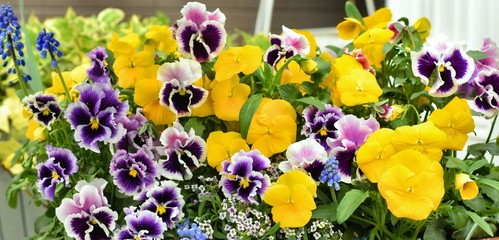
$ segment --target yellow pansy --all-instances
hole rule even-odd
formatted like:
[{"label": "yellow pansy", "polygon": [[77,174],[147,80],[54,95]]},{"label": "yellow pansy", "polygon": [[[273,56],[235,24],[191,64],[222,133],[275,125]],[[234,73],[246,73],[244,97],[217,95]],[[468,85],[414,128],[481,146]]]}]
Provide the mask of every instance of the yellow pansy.
[{"label": "yellow pansy", "polygon": [[306,55],[304,56],[310,58],[311,58],[316,56],[317,46],[317,42],[315,37],[310,31],[299,29],[292,29],[293,31],[297,33],[305,36],[309,43],[310,49],[309,53]]},{"label": "yellow pansy", "polygon": [[397,153],[391,144],[390,141],[394,133],[394,130],[386,128],[382,128],[372,133],[367,139],[365,143],[359,148],[356,154],[356,160],[359,167],[369,180],[374,183],[377,183],[382,174],[385,172],[388,166],[388,161],[393,154]]},{"label": "yellow pansy", "polygon": [[424,17],[420,18],[413,24],[413,25],[416,30],[419,34],[421,38],[422,42],[426,42],[427,37],[430,35],[431,27],[431,23],[428,18]]},{"label": "yellow pansy", "polygon": [[366,56],[370,64],[381,68],[380,62],[385,58],[383,51],[384,44],[390,41],[390,40],[394,34],[394,32],[388,29],[370,29],[365,32],[353,41],[354,47],[357,49],[361,49],[363,54]]},{"label": "yellow pansy", "polygon": [[363,18],[363,20],[367,29],[382,28],[386,28],[387,26],[390,22],[392,18],[392,13],[390,9],[388,8],[381,8],[377,10],[371,15]]},{"label": "yellow pansy", "polygon": [[258,149],[264,156],[269,157],[276,153],[284,152],[291,143],[295,142],[297,125],[296,120],[296,113],[291,104],[283,100],[275,100],[264,98],[259,107],[255,113],[248,129],[247,142],[252,145],[252,149]]},{"label": "yellow pansy", "polygon": [[239,120],[239,113],[243,105],[246,101],[252,89],[247,85],[239,82],[239,77],[236,75],[232,75],[234,76],[230,79],[222,81],[214,81],[212,85],[214,85],[211,94],[212,95],[214,111],[216,116],[221,119],[227,121],[235,121]]},{"label": "yellow pansy", "polygon": [[382,92],[381,88],[380,88],[374,75],[367,71],[362,69],[355,69],[347,74],[341,76],[338,80],[337,85],[337,89],[340,95],[340,99],[343,104],[347,106],[353,106],[371,102],[378,102],[378,97],[381,96]]},{"label": "yellow pansy", "polygon": [[340,23],[336,26],[338,33],[339,37],[344,40],[350,40],[355,38],[359,36],[360,32],[366,30],[366,27],[358,20],[354,18],[345,18],[345,20]]},{"label": "yellow pansy", "polygon": [[197,107],[193,107],[191,110],[192,112],[192,116],[200,117],[204,117],[212,115],[214,115],[214,105],[212,97],[211,89],[212,81],[205,74],[203,77],[192,83],[195,85],[202,88],[203,88],[210,92],[208,92],[208,96],[205,102],[201,105]]},{"label": "yellow pansy", "polygon": [[[293,61],[288,64],[287,69],[284,70],[281,79],[281,84],[292,83],[300,85],[304,82],[312,82],[311,79],[310,75],[304,72],[298,63],[294,61]],[[284,61],[280,61],[277,65],[279,69],[280,67]]]},{"label": "yellow pansy", "polygon": [[118,78],[118,83],[120,87],[125,88],[134,88],[137,80],[144,70],[150,66],[154,65],[154,53],[147,51],[142,51],[135,54],[127,55],[121,55],[117,57],[113,65],[114,70]]},{"label": "yellow pansy", "polygon": [[472,117],[470,108],[466,100],[455,97],[442,109],[437,109],[429,116],[428,121],[433,122],[436,127],[445,132],[447,136],[446,145],[446,149],[458,150],[462,150],[467,142],[468,138],[467,134],[473,132],[475,126],[474,121]]},{"label": "yellow pansy", "polygon": [[175,114],[171,110],[160,105],[159,93],[163,85],[163,83],[157,79],[157,71],[159,67],[158,65],[153,65],[145,70],[142,76],[141,75],[141,80],[137,81],[135,88],[134,101],[135,103],[143,108],[143,112],[145,117],[151,121],[156,125],[162,125],[169,124],[173,123],[176,119]]},{"label": "yellow pansy", "polygon": [[0,130],[6,133],[10,133],[11,125],[15,130],[19,130],[27,127],[28,123],[27,119],[23,115],[23,105],[16,93],[15,88],[6,88],[6,96],[4,100],[0,104]]},{"label": "yellow pansy", "polygon": [[404,150],[397,153],[390,158],[388,170],[380,177],[378,184],[378,188],[381,194],[387,203],[388,208],[392,214],[399,218],[408,218],[414,220],[423,220],[427,218],[431,212],[437,209],[445,193],[444,186],[442,166],[437,162],[431,160],[419,152],[414,150]]},{"label": "yellow pansy", "polygon": [[167,54],[175,52],[178,47],[178,45],[176,41],[173,37],[172,33],[169,27],[165,25],[160,26],[158,25],[152,25],[149,29],[145,34],[146,42],[144,46],[144,50],[152,52],[156,49],[162,51]]},{"label": "yellow pansy", "polygon": [[139,46],[140,42],[140,40],[139,36],[135,33],[130,33],[120,38],[117,33],[113,33],[113,34],[110,41],[107,46],[108,49],[113,52],[113,53],[115,57],[116,58],[122,55],[132,55],[135,51],[135,49]]},{"label": "yellow pansy", "polygon": [[221,52],[216,61],[214,65],[215,75],[215,80],[222,81],[231,78],[238,73],[243,72],[246,76],[256,71],[260,64],[262,60],[263,53],[262,49],[256,46],[250,45],[246,45],[243,47],[231,47]]},{"label": "yellow pansy", "polygon": [[272,207],[272,214],[274,222],[279,223],[281,228],[292,228],[305,226],[309,221],[312,215],[312,210],[316,208],[314,198],[317,187],[315,181],[305,173],[299,170],[292,170],[281,175],[278,180],[274,183],[272,185],[263,196],[263,200]]},{"label": "yellow pansy", "polygon": [[46,128],[37,123],[34,119],[35,118],[31,118],[28,123],[28,127],[25,134],[26,138],[32,141],[36,141],[40,142],[44,140],[48,137],[48,132]]},{"label": "yellow pansy", "polygon": [[240,133],[234,132],[230,132],[224,133],[221,131],[215,131],[211,132],[207,139],[206,143],[207,149],[207,160],[209,165],[215,168],[219,171],[223,168],[221,164],[225,159],[229,161],[233,154],[242,150],[246,152],[250,150],[249,146],[247,145],[245,140],[241,137]]},{"label": "yellow pansy", "polygon": [[477,185],[475,181],[472,180],[468,174],[460,173],[455,175],[455,188],[458,189],[462,199],[465,200],[470,200],[474,198],[478,195],[479,190]]},{"label": "yellow pansy", "polygon": [[343,54],[342,56],[333,60],[333,64],[332,67],[334,70],[335,78],[338,79],[342,76],[349,74],[352,70],[357,69],[363,69],[363,67],[361,63],[356,60],[353,56],[347,54]]},{"label": "yellow pansy", "polygon": [[[69,71],[65,71],[61,73],[64,79],[64,81],[68,89],[69,90],[75,86],[83,82],[87,77],[87,75],[86,70],[90,68],[90,64],[83,64],[79,66],[78,66],[72,70],[68,72]],[[61,82],[59,75],[55,72],[51,72],[52,80],[52,86],[46,89],[46,92],[56,94],[64,94],[64,89]]]},{"label": "yellow pansy", "polygon": [[[8,170],[11,174],[15,175],[21,173],[23,170],[22,164],[19,162],[17,162],[13,164],[11,162],[15,155],[15,153],[12,153],[7,156],[8,157],[2,158],[0,158],[0,159],[4,159],[2,163],[3,167]],[[19,145],[12,149],[16,149],[20,147]],[[5,146],[7,145],[3,145],[1,146]],[[3,142],[2,144],[4,144]]]},{"label": "yellow pansy", "polygon": [[391,142],[396,151],[400,151],[406,149],[412,149],[418,151],[422,153],[430,159],[436,162],[440,161],[443,155],[442,150],[445,146],[445,142],[447,138],[446,134],[435,126],[432,122],[427,122],[412,126],[401,126],[396,129]]}]

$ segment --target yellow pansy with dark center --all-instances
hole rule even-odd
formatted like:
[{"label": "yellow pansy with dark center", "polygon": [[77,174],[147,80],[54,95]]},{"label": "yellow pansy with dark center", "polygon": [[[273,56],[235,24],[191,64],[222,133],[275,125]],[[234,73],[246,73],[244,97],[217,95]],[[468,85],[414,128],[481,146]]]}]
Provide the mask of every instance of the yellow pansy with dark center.
[{"label": "yellow pansy with dark center", "polygon": [[134,178],[137,177],[138,172],[134,169],[130,169],[129,174],[131,176]]},{"label": "yellow pansy with dark center", "polygon": [[160,215],[160,216],[164,214],[166,212],[166,208],[163,204],[159,204],[161,205],[158,205],[156,209],[156,213]]},{"label": "yellow pansy with dark center", "polygon": [[244,189],[248,187],[249,187],[249,183],[252,181],[247,178],[243,178],[243,179],[239,181],[239,186],[240,186]]},{"label": "yellow pansy with dark center", "polygon": [[92,117],[90,120],[91,128],[93,130],[97,130],[99,127],[99,121],[96,117]]},{"label": "yellow pansy with dark center", "polygon": [[52,171],[52,177],[53,179],[58,180],[60,176],[58,175],[56,171]]}]

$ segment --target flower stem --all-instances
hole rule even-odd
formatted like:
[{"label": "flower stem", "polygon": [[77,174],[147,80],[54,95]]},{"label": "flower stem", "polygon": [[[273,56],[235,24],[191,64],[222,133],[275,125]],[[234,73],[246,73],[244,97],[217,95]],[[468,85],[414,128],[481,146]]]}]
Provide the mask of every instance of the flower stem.
[{"label": "flower stem", "polygon": [[16,56],[14,48],[14,44],[10,35],[8,37],[8,41],[10,42],[12,47],[10,49],[12,56],[13,61],[17,76],[18,76],[18,80],[22,90],[22,91],[25,97],[29,95],[26,84],[24,81],[24,79],[21,72],[16,60]]},{"label": "flower stem", "polygon": [[338,203],[336,195],[336,190],[334,189],[334,185],[333,187],[330,187],[330,190],[333,202],[336,203]]},{"label": "flower stem", "polygon": [[497,116],[498,118],[497,114],[494,118],[493,122],[492,122],[490,130],[485,143],[489,143],[494,129],[496,121],[497,121]]},{"label": "flower stem", "polygon": [[[63,87],[67,100],[67,101],[71,102],[72,101],[71,97],[69,93],[69,91],[65,82],[62,74],[58,65],[54,65],[56,66],[53,66],[57,73],[60,79],[60,81]],[[56,61],[53,53],[50,49],[49,52],[52,61]]]}]

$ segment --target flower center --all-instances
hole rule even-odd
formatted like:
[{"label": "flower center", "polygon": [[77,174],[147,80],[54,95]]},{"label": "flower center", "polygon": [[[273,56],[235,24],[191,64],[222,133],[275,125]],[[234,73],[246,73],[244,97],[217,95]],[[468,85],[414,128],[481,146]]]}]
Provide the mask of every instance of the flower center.
[{"label": "flower center", "polygon": [[130,169],[129,174],[131,176],[134,178],[137,176],[138,172],[134,169]]},{"label": "flower center", "polygon": [[58,175],[56,171],[52,171],[52,177],[53,179],[58,180],[60,176]]},{"label": "flower center", "polygon": [[90,220],[91,224],[96,225],[97,223],[96,219],[93,217],[92,216]]},{"label": "flower center", "polygon": [[91,128],[93,130],[97,130],[99,127],[99,121],[96,117],[92,117],[90,120]]},{"label": "flower center", "polygon": [[184,88],[180,88],[179,93],[182,97],[183,96],[186,94],[186,90]]},{"label": "flower center", "polygon": [[324,127],[323,127],[319,130],[319,134],[322,136],[327,136],[327,129]]},{"label": "flower center", "polygon": [[44,116],[48,116],[50,114],[50,110],[47,108],[45,109],[44,109],[42,113]]},{"label": "flower center", "polygon": [[239,186],[243,187],[244,190],[246,188],[249,187],[249,183],[252,181],[247,178],[243,178],[243,179],[239,181]]},{"label": "flower center", "polygon": [[142,239],[138,236],[136,236],[135,235],[134,240],[140,240]]},{"label": "flower center", "polygon": [[445,66],[444,65],[440,65],[438,69],[439,72],[443,72],[445,70]]},{"label": "flower center", "polygon": [[163,204],[159,204],[161,205],[158,205],[156,209],[156,213],[160,215],[160,216],[166,212],[166,208]]}]

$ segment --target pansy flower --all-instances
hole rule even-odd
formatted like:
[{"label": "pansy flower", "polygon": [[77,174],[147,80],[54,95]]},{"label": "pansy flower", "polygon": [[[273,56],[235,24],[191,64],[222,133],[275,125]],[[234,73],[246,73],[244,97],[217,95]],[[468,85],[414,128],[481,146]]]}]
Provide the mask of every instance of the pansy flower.
[{"label": "pansy flower", "polygon": [[156,165],[151,156],[147,154],[145,150],[140,149],[135,153],[129,153],[124,150],[119,150],[114,154],[110,164],[110,173],[113,178],[113,182],[120,190],[122,192],[128,195],[134,195],[149,188],[154,184],[157,173]]},{"label": "pansy flower", "polygon": [[149,30],[145,34],[146,42],[144,46],[144,50],[152,52],[156,49],[168,54],[172,53],[176,50],[178,46],[176,41],[171,30],[168,26],[164,25],[161,26],[157,25],[153,25],[149,27]]},{"label": "pansy flower", "polygon": [[387,170],[388,166],[388,162],[391,156],[393,156],[396,152],[392,145],[391,145],[390,141],[394,133],[394,130],[386,128],[382,128],[373,132],[367,139],[365,143],[361,145],[356,154],[356,161],[359,167],[368,179],[370,182],[377,183],[382,174]]},{"label": "pansy flower", "polygon": [[303,110],[302,114],[304,118],[305,122],[301,131],[301,133],[307,137],[315,139],[317,141],[328,151],[331,149],[327,143],[325,139],[332,138],[336,138],[336,128],[334,125],[338,120],[344,116],[342,111],[339,107],[330,105],[331,104],[325,104],[325,110],[320,110],[316,107],[311,105]]},{"label": "pansy flower", "polygon": [[[65,84],[70,92],[71,94],[74,86],[79,84],[84,81],[87,77],[87,70],[92,66],[88,64],[83,64],[76,67],[70,71],[65,71],[61,72]],[[64,89],[62,85],[62,81],[59,76],[56,72],[52,72],[51,75],[52,82],[51,86],[46,89],[46,92],[56,94],[64,94]],[[77,98],[74,95],[73,100]]]},{"label": "pansy flower", "polygon": [[483,113],[486,118],[491,118],[495,116],[499,113],[499,70],[492,70],[488,71],[481,71],[475,79],[476,87],[477,94],[473,101],[474,109],[479,112]]},{"label": "pansy flower", "polygon": [[304,56],[310,52],[310,45],[307,39],[304,35],[298,33],[282,25],[282,35],[270,34],[270,40],[271,46],[267,49],[264,55],[264,59],[270,66],[276,67],[277,63],[282,59],[289,58],[297,54]]},{"label": "pansy flower", "polygon": [[489,38],[485,38],[482,45],[481,51],[487,54],[489,56],[488,57],[478,60],[476,63],[479,70],[490,68],[498,69],[499,67],[499,49],[497,46],[496,42],[495,42]]},{"label": "pansy flower", "polygon": [[163,233],[167,230],[167,226],[157,214],[153,212],[145,210],[147,211],[139,211],[130,213],[125,216],[125,220],[126,224],[123,228],[116,233],[115,239],[119,240],[142,239],[163,239]]},{"label": "pansy flower", "polygon": [[111,79],[109,75],[109,69],[106,64],[106,60],[108,56],[104,47],[99,46],[95,48],[90,52],[87,55],[90,59],[92,63],[91,67],[85,72],[89,75],[87,76],[92,79],[94,83],[112,84],[111,83]]},{"label": "pansy flower", "polygon": [[142,109],[137,108],[135,113],[123,118],[118,119],[117,122],[122,124],[126,130],[126,134],[116,143],[116,148],[119,149],[125,150],[128,152],[136,152],[140,149],[144,149],[148,153],[153,156],[155,152],[153,141],[156,139],[149,135],[147,131],[140,133],[140,129],[147,123],[147,119],[145,117],[142,113]]},{"label": "pansy flower", "polygon": [[195,61],[187,59],[180,59],[180,61],[171,63],[168,62],[160,66],[158,70],[158,79],[164,83],[164,84],[160,92],[160,104],[171,109],[178,117],[191,116],[191,107],[197,107],[204,103],[208,95],[208,91],[193,84],[196,81],[202,77],[201,65]]},{"label": "pansy flower", "polygon": [[339,164],[339,170],[344,182],[349,182],[349,177],[352,176],[352,166],[357,149],[366,141],[367,137],[375,131],[379,129],[380,125],[372,116],[366,120],[349,114],[343,117],[334,124],[337,130],[337,137],[333,139],[327,139],[328,145],[330,146],[331,150],[329,154],[330,157],[335,157]]},{"label": "pansy flower", "polygon": [[164,223],[166,223],[167,228],[171,228],[175,227],[175,223],[180,222],[184,215],[182,209],[185,203],[183,196],[180,191],[180,188],[178,188],[176,183],[172,181],[161,181],[160,183],[156,182],[156,185],[149,189],[146,194],[146,201],[141,205],[140,209],[144,211],[150,211],[154,213],[161,218]]},{"label": "pansy flower", "polygon": [[236,153],[242,150],[246,152],[250,150],[245,140],[241,137],[240,133],[230,131],[232,132],[212,131],[209,135],[206,142],[207,148],[207,161],[209,165],[215,168],[219,171],[222,170],[222,162],[225,160],[230,161],[231,157]]},{"label": "pansy flower", "polygon": [[135,88],[136,83],[140,78],[143,72],[147,70],[150,66],[154,65],[154,52],[145,51],[135,52],[135,51],[130,54],[126,55],[120,55],[114,60],[113,68],[118,78],[118,85],[123,88]]},{"label": "pansy flower", "polygon": [[116,143],[126,132],[121,124],[116,122],[119,118],[125,117],[129,107],[127,101],[121,102],[118,98],[118,90],[113,90],[109,85],[99,84],[83,84],[76,87],[81,96],[78,101],[69,105],[65,111],[65,117],[68,121],[75,132],[74,138],[78,142],[79,146],[93,151],[99,153],[99,142],[108,143]]},{"label": "pansy flower", "polygon": [[223,120],[228,121],[238,121],[240,111],[243,105],[246,101],[251,92],[251,88],[246,84],[240,83],[239,76],[235,75],[231,78],[223,81],[214,81],[213,88],[211,94],[213,101],[214,112],[217,117]]},{"label": "pansy flower", "polygon": [[175,37],[179,46],[179,52],[191,57],[199,62],[208,62],[219,54],[225,46],[227,33],[224,27],[226,16],[217,9],[213,12],[206,11],[206,5],[198,2],[189,2],[181,9],[182,18],[177,21],[174,27]]},{"label": "pansy flower", "polygon": [[291,144],[288,148],[286,152],[286,160],[280,162],[278,166],[281,171],[286,172],[297,169],[304,170],[309,173],[316,180],[318,180],[328,158],[328,155],[325,149],[318,142],[310,138],[308,138],[301,141]]},{"label": "pansy flower", "polygon": [[412,70],[415,76],[420,78],[422,83],[430,87],[429,94],[438,97],[446,97],[456,92],[459,85],[466,83],[471,77],[474,71],[475,67],[473,59],[467,55],[465,51],[454,44],[446,42],[446,37],[440,34],[438,37],[429,41],[425,47],[419,52],[411,52]]},{"label": "pansy flower", "polygon": [[382,96],[383,91],[378,84],[376,79],[374,75],[368,71],[361,69],[355,69],[343,75],[338,79],[337,84],[337,89],[340,95],[340,99],[343,104],[347,106],[353,106],[373,102],[378,102],[378,97]]},{"label": "pansy flower", "polygon": [[221,52],[216,61],[214,65],[215,74],[215,78],[217,81],[221,81],[232,78],[235,75],[241,72],[245,74],[245,75],[249,75],[256,71],[260,64],[263,54],[263,52],[260,47],[251,45],[246,45],[242,47],[231,47]]},{"label": "pansy flower", "polygon": [[174,122],[172,127],[165,129],[161,134],[160,139],[162,146],[158,148],[159,153],[161,156],[159,162],[161,174],[168,179],[181,180],[188,180],[192,178],[192,171],[198,168],[200,162],[204,161],[206,157],[206,142],[200,137],[195,135],[193,128],[187,133],[179,122]]},{"label": "pansy flower", "polygon": [[51,125],[60,115],[62,111],[60,107],[54,94],[38,92],[28,96],[23,99],[23,104],[27,105],[28,109],[33,116],[34,120],[38,123],[41,124],[50,130],[51,129]]},{"label": "pansy flower", "polygon": [[53,201],[54,197],[55,190],[58,183],[62,183],[65,185],[69,185],[69,177],[78,171],[77,158],[70,150],[61,148],[52,147],[51,145],[47,145],[46,150],[48,156],[48,160],[42,163],[38,163],[36,166],[37,172],[38,172],[37,177],[38,178],[37,185],[38,188],[43,197],[48,200]]},{"label": "pansy flower", "polygon": [[91,182],[79,181],[75,188],[77,190],[72,199],[68,198],[63,199],[59,207],[55,208],[55,213],[58,220],[64,224],[64,228],[68,236],[79,240],[96,239],[111,239],[112,232],[116,226],[115,222],[118,218],[117,212],[113,211],[108,204],[107,198],[104,195],[103,190],[107,183],[104,179],[95,179]]},{"label": "pansy flower", "polygon": [[241,151],[233,155],[230,161],[226,161],[222,162],[222,169],[220,173],[222,177],[219,183],[225,196],[228,197],[236,192],[238,197],[247,203],[257,203],[254,196],[258,195],[262,196],[270,185],[270,177],[259,172],[269,167],[270,167],[270,160],[255,149],[248,152]]},{"label": "pansy flower", "polygon": [[385,57],[383,50],[385,43],[388,43],[395,33],[388,29],[382,29],[374,28],[368,30],[363,33],[353,41],[353,44],[356,49],[361,49],[367,58],[369,62],[379,68],[381,67],[381,61],[383,61]]}]

